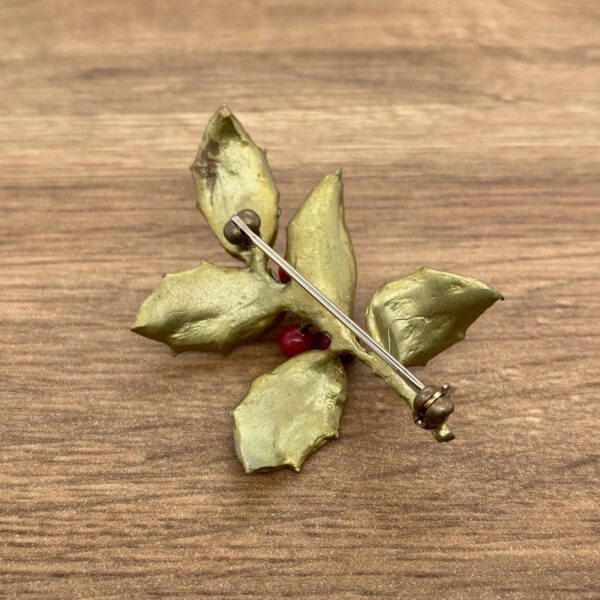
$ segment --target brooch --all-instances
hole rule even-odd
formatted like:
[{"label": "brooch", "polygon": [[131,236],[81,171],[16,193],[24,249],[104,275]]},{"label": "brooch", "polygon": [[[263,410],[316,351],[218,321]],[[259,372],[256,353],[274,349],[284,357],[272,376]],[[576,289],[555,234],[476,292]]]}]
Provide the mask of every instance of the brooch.
[{"label": "brooch", "polygon": [[[303,326],[288,326],[278,337],[287,360],[271,372],[257,378],[232,413],[236,452],[246,472],[286,467],[299,471],[304,461],[328,440],[339,437],[340,420],[347,393],[347,380],[344,368],[345,357],[352,356],[364,363],[408,404],[415,424],[431,432],[438,442],[450,441],[454,436],[447,421],[454,408],[448,385],[426,385],[408,369],[423,364],[464,337],[467,329],[486,309],[503,297],[499,292],[474,279],[426,267],[377,289],[366,309],[367,332],[351,319],[356,283],[356,266],[351,240],[344,221],[342,174],[339,170],[326,176],[308,196],[287,226],[287,245],[284,258],[271,249],[278,231],[279,195],[264,153],[253,141],[232,112],[223,105],[210,119],[191,170],[197,190],[197,204],[224,249],[244,263],[242,267],[222,267],[206,262],[180,273],[166,275],[140,308],[131,330],[168,345],[175,354],[188,350],[227,351],[269,329],[284,311],[297,315]],[[277,275],[269,266],[269,258],[279,267]]]}]

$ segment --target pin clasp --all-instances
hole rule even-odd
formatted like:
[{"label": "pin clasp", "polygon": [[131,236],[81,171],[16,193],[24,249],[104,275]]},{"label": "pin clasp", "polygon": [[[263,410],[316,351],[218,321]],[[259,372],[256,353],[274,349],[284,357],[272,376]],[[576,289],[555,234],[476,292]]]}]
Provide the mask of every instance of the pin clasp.
[{"label": "pin clasp", "polygon": [[450,387],[447,383],[438,388],[431,386],[426,386],[418,392],[413,403],[413,419],[416,424],[425,429],[435,429],[443,425],[454,410],[454,404],[451,398]]}]

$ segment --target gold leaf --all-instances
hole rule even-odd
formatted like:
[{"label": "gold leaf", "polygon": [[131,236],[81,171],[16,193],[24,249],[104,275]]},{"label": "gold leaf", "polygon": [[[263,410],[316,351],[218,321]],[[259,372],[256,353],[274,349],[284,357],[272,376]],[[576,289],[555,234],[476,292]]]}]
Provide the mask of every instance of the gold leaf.
[{"label": "gold leaf", "polygon": [[376,291],[366,311],[367,324],[373,336],[405,366],[424,365],[432,358],[455,343],[464,339],[467,328],[488,308],[502,297],[500,293],[475,279],[423,267],[405,278],[384,285]]},{"label": "gold leaf", "polygon": [[346,393],[346,376],[339,360],[327,351],[313,350],[299,355],[287,361],[273,371],[254,380],[247,395],[232,413],[234,427],[236,451],[246,472],[281,467],[289,467],[297,471],[308,457],[331,438],[337,438],[339,434],[339,424]]},{"label": "gold leaf", "polygon": [[236,344],[260,333],[270,326],[281,310],[280,297],[280,286],[267,275],[241,268],[218,267],[204,261],[199,267],[174,274],[166,274],[158,286],[141,306],[131,330],[147,337],[166,343],[176,352],[194,349],[202,349],[226,351]]},{"label": "gold leaf", "polygon": [[[347,314],[351,314],[353,305],[356,282],[356,265],[351,240],[344,221],[343,198],[343,186],[340,170],[326,176],[310,193],[287,228],[287,240],[286,259],[306,278]],[[298,294],[302,295],[306,292],[299,290]],[[298,286],[294,281],[293,286]]]},{"label": "gold leaf", "polygon": [[233,255],[244,258],[248,256],[249,251],[240,248],[228,242],[223,235],[223,227],[232,216],[243,209],[252,209],[261,217],[261,237],[271,245],[275,240],[278,228],[279,194],[268,164],[265,152],[254,143],[239,121],[225,105],[216,111],[207,126],[195,160],[192,166],[192,171],[197,191],[197,204],[224,248]]}]

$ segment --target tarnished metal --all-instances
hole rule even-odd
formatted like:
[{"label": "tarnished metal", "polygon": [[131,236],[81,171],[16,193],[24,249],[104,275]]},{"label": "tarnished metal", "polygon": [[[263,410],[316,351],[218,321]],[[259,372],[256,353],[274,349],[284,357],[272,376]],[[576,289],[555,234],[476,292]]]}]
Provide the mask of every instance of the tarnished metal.
[{"label": "tarnished metal", "polygon": [[450,396],[450,389],[448,385],[444,384],[439,389],[432,386],[426,386],[417,393],[413,403],[413,418],[416,424],[425,429],[435,429],[443,425],[450,415],[454,410],[454,405]]},{"label": "tarnished metal", "polygon": [[244,209],[251,209],[261,216],[262,224],[261,231],[264,240],[272,244],[277,236],[279,209],[279,194],[268,164],[265,152],[254,143],[239,121],[226,106],[222,106],[215,113],[209,122],[200,145],[197,156],[191,168],[197,191],[197,204],[220,241],[228,252],[245,260],[250,260],[245,249],[230,243],[223,234],[223,228],[232,215]]},{"label": "tarnished metal", "polygon": [[[235,445],[246,472],[286,466],[298,471],[306,458],[330,438],[337,437],[341,412],[346,394],[346,378],[338,357],[352,353],[399,394],[440,442],[454,438],[446,420],[451,411],[447,394],[434,398],[435,391],[415,403],[415,391],[381,355],[360,345],[352,331],[294,282],[284,286],[270,272],[264,254],[255,246],[243,243],[238,225],[227,225],[232,215],[249,208],[260,217],[260,234],[267,244],[272,244],[278,231],[278,195],[264,154],[226,107],[220,108],[210,120],[192,170],[198,193],[198,205],[225,249],[245,262],[244,268],[219,267],[208,263],[178,274],[167,275],[140,308],[132,329],[137,333],[168,344],[174,352],[195,349],[225,351],[267,329],[281,311],[291,311],[332,339],[328,350],[314,350],[290,359],[272,372],[255,380],[245,398],[233,412]],[[367,308],[367,322],[371,337],[405,367],[424,363],[463,337],[467,327],[502,295],[476,280],[426,268],[378,289]],[[344,222],[341,171],[326,176],[312,191],[288,226],[287,261],[351,318],[356,282],[356,266],[350,238]],[[245,213],[246,223],[258,229],[251,213]]]}]

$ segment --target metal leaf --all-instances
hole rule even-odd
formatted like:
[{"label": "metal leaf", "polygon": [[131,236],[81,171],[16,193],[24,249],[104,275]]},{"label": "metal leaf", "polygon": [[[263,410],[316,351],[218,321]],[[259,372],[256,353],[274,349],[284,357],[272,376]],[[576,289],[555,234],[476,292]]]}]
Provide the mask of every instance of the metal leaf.
[{"label": "metal leaf", "polygon": [[141,306],[131,330],[147,337],[166,343],[176,352],[193,349],[228,350],[234,345],[260,333],[270,326],[281,310],[280,293],[281,286],[265,274],[256,273],[247,269],[218,267],[204,261],[199,267],[174,274],[166,274],[158,286]]},{"label": "metal leaf", "polygon": [[392,354],[406,366],[424,365],[432,358],[455,343],[464,339],[467,328],[488,308],[502,297],[500,293],[475,279],[423,267],[405,278],[384,285],[376,291],[366,311],[367,324],[373,336]]},{"label": "metal leaf", "polygon": [[224,248],[235,256],[245,258],[249,252],[228,242],[223,235],[223,228],[232,215],[243,209],[252,209],[261,217],[261,237],[271,245],[277,236],[279,208],[279,194],[268,164],[265,152],[254,143],[239,121],[225,105],[213,115],[207,126],[195,160],[192,166],[192,171],[197,191],[197,204]]},{"label": "metal leaf", "polygon": [[236,451],[246,472],[281,467],[289,467],[297,471],[308,457],[331,438],[337,438],[339,434],[339,424],[347,386],[344,370],[337,358],[328,352],[313,350],[299,355],[287,361],[273,371],[258,378],[253,382],[247,395],[232,413],[234,425]]},{"label": "metal leaf", "polygon": [[345,312],[351,315],[356,283],[356,264],[350,237],[344,221],[343,198],[343,186],[340,170],[324,178],[310,193],[287,228],[287,241],[286,258],[293,266]]}]

